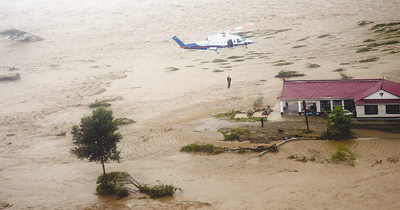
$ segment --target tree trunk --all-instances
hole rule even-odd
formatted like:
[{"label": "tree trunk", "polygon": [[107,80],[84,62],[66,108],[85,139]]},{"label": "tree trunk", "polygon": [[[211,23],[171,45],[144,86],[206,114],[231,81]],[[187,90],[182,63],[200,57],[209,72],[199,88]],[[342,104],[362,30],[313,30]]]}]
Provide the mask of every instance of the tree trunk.
[{"label": "tree trunk", "polygon": [[105,165],[103,160],[101,160],[102,167],[103,171],[103,176],[105,177],[106,174],[105,169]]}]

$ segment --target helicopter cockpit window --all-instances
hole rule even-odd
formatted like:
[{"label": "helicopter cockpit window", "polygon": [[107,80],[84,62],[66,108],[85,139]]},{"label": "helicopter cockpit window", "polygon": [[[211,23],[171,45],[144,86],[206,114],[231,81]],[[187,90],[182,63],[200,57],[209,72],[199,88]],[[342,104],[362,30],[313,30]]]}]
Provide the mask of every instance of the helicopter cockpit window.
[{"label": "helicopter cockpit window", "polygon": [[237,43],[240,43],[243,42],[239,39],[237,39]]}]

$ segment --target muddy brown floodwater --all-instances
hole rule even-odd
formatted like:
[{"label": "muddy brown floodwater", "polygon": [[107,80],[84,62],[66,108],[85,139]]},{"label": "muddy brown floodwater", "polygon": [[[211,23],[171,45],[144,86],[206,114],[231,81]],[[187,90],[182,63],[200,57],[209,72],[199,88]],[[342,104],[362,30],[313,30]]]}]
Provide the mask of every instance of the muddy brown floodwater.
[{"label": "muddy brown floodwater", "polygon": [[[359,139],[342,142],[358,155],[354,166],[326,162],[336,150],[339,141],[297,141],[284,145],[278,153],[270,153],[260,157],[253,153],[225,153],[214,156],[179,152],[180,147],[194,142],[230,146],[257,146],[248,142],[221,142],[222,135],[216,131],[221,127],[238,126],[233,123],[212,118],[213,115],[234,109],[245,111],[253,106],[255,100],[261,97],[263,106],[269,105],[275,109],[283,80],[275,77],[282,70],[297,71],[306,75],[300,79],[341,79],[340,73],[333,71],[340,68],[354,78],[383,78],[400,83],[399,44],[379,46],[373,51],[356,53],[368,39],[382,41],[399,39],[385,33],[376,33],[370,29],[372,25],[358,26],[357,21],[365,20],[383,23],[399,21],[400,2],[396,0],[379,1],[367,0],[330,1],[326,0],[273,0],[269,1],[205,0],[148,1],[132,0],[99,1],[59,0],[1,0],[0,5],[0,31],[13,28],[43,37],[39,42],[20,42],[0,38],[0,75],[20,73],[21,80],[0,82],[0,208],[13,209],[288,209],[399,209],[400,186],[398,179],[400,164],[386,161],[400,156],[400,137],[395,133],[388,134],[376,131],[356,131]],[[131,119],[137,123],[119,127],[123,138],[118,146],[121,151],[122,162],[106,164],[106,171],[127,171],[142,183],[153,184],[160,182],[184,189],[171,198],[157,199],[142,198],[143,194],[135,193],[121,200],[95,195],[96,179],[101,173],[101,166],[72,156],[69,151],[72,147],[71,127],[93,111],[87,106],[97,100],[109,102],[115,116]],[[186,43],[204,40],[207,36],[248,23],[254,23],[246,37],[256,42],[246,48],[225,49],[218,52],[183,50],[170,38],[175,35]],[[309,157],[313,151],[318,151],[317,161],[304,163],[286,158],[292,155]],[[280,115],[272,115],[265,123],[281,121]],[[378,61],[363,63],[357,61],[377,56]],[[226,78],[230,75],[232,80],[231,88],[226,88]],[[256,123],[245,123],[241,126],[260,126]],[[306,68],[311,64],[319,64],[319,68]],[[382,164],[371,166],[376,160],[382,160]],[[282,62],[289,65],[275,65]]]}]

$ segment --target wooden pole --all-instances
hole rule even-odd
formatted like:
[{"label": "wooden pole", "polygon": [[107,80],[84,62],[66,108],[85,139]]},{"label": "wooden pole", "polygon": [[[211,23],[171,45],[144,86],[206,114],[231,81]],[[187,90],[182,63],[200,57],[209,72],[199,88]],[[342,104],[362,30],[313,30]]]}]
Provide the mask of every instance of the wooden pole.
[{"label": "wooden pole", "polygon": [[306,120],[307,130],[309,130],[309,126],[308,122],[307,111],[305,100],[303,100],[303,104],[305,117]]}]

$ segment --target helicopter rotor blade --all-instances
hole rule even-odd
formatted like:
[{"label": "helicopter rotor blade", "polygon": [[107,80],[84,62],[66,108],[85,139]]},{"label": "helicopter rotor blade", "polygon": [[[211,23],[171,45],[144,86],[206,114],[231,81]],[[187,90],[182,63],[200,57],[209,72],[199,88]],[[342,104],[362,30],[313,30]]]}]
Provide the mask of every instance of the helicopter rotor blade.
[{"label": "helicopter rotor blade", "polygon": [[249,24],[245,24],[245,25],[234,28],[227,31],[225,32],[231,34],[231,33],[235,33],[242,32],[240,31],[246,27],[254,25],[253,23],[247,23]]}]

